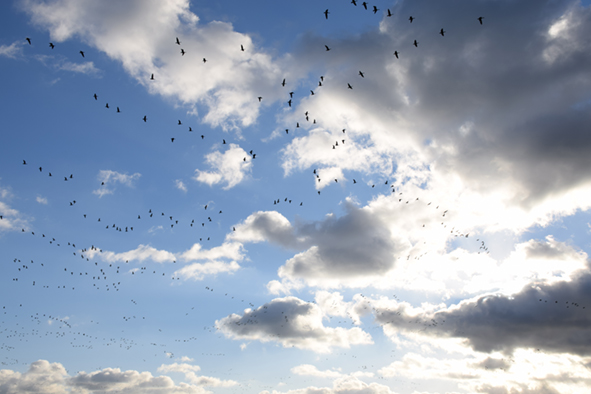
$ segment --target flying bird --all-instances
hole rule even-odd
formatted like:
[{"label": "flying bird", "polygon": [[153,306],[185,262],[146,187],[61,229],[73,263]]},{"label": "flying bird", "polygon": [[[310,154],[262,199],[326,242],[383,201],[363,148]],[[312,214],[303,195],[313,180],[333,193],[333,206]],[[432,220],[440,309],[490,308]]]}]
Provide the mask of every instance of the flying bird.
[{"label": "flying bird", "polygon": [[324,13],[326,19],[328,19],[329,10],[327,8]]},{"label": "flying bird", "polygon": [[416,47],[418,47],[418,43],[415,39],[413,45]]},{"label": "flying bird", "polygon": [[359,71],[359,75],[363,78],[364,78],[364,75],[362,71]]},{"label": "flying bird", "polygon": [[143,119],[144,122],[147,122],[147,116],[144,116]]},{"label": "flying bird", "polygon": [[326,51],[330,51],[330,48],[326,45],[325,44]]},{"label": "flying bird", "polygon": [[151,74],[151,76],[150,80],[155,80],[154,75],[155,74]]},{"label": "flying bird", "polygon": [[347,85],[349,89],[352,89],[352,86],[348,83]]},{"label": "flying bird", "polygon": [[283,86],[285,86],[286,82],[286,78],[285,80],[284,78],[281,84]]},{"label": "flying bird", "polygon": [[357,4],[356,0],[352,0],[351,3],[352,4],[355,6],[357,6]]},{"label": "flying bird", "polygon": [[181,55],[184,56],[185,54],[185,53],[184,49],[181,49]]},{"label": "flying bird", "polygon": [[394,54],[397,59],[399,59],[398,52],[396,51],[395,50]]},{"label": "flying bird", "polygon": [[244,51],[244,48],[242,44],[241,47],[241,51]]},{"label": "flying bird", "polygon": [[258,101],[261,102],[262,98],[263,97],[258,97]]},{"label": "flying bird", "polygon": [[392,15],[390,9],[387,9],[387,17],[391,17]]},{"label": "flying bird", "polygon": [[367,4],[368,3],[364,2],[362,4],[364,7],[366,11],[367,9]]},{"label": "flying bird", "polygon": [[85,57],[84,52],[85,51],[79,51],[79,52],[83,58]]},{"label": "flying bird", "polygon": [[54,49],[55,45],[54,44],[50,42],[49,45],[50,48],[51,46],[51,49]]},{"label": "flying bird", "polygon": [[412,23],[415,18],[412,16],[410,16],[409,19],[410,23]]},{"label": "flying bird", "polygon": [[181,43],[178,37],[176,37],[176,44],[178,45],[182,44]]},{"label": "flying bird", "polygon": [[376,14],[379,10],[374,4],[373,9],[373,13]]},{"label": "flying bird", "polygon": [[443,28],[442,28],[439,33],[441,36],[444,36],[445,31],[444,30]]},{"label": "flying bird", "polygon": [[98,98],[97,94],[95,92],[94,97],[96,101]]},{"label": "flying bird", "polygon": [[27,41],[30,46],[31,44],[31,39],[27,37],[26,40]]}]

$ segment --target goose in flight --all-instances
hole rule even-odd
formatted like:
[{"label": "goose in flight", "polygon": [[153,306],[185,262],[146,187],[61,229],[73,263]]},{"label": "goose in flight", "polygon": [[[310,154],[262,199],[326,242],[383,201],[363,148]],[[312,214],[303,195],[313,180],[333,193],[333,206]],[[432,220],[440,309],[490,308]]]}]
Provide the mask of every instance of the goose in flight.
[{"label": "goose in flight", "polygon": [[54,49],[55,45],[54,44],[50,42],[49,45],[50,48],[51,46],[51,49]]},{"label": "goose in flight", "polygon": [[285,80],[284,78],[281,84],[283,86],[285,86],[286,82],[286,78]]},{"label": "goose in flight", "polygon": [[176,37],[176,44],[178,45],[182,44],[181,43],[178,37]]},{"label": "goose in flight", "polygon": [[417,40],[414,40],[413,46],[414,45],[416,47],[418,47],[418,43]]},{"label": "goose in flight", "polygon": [[23,165],[26,165],[27,164],[25,160],[23,160]]},{"label": "goose in flight", "polygon": [[379,10],[374,4],[373,9],[373,13],[376,14]]},{"label": "goose in flight", "polygon": [[328,16],[329,12],[327,8],[324,12],[325,18],[328,19]]},{"label": "goose in flight", "polygon": [[85,56],[83,51],[79,51],[79,52],[84,59]]},{"label": "goose in flight", "polygon": [[31,44],[31,39],[27,37],[26,40],[27,41],[30,46]]},{"label": "goose in flight", "polygon": [[410,16],[409,19],[410,23],[412,23],[415,18],[412,16]]},{"label": "goose in flight", "polygon": [[147,116],[144,116],[143,119],[144,122],[147,122]]},{"label": "goose in flight", "polygon": [[477,18],[482,26],[483,22],[483,20],[482,22],[483,18],[484,17],[479,17]]},{"label": "goose in flight", "polygon": [[95,93],[93,97],[94,97],[96,101],[98,98],[97,94]]},{"label": "goose in flight", "polygon": [[244,48],[242,44],[241,47],[241,51],[244,51]]},{"label": "goose in flight", "polygon": [[359,71],[359,75],[363,78],[364,78],[364,75],[362,71]]},{"label": "goose in flight", "polygon": [[330,48],[326,45],[325,44],[326,51],[330,51]]},{"label": "goose in flight", "polygon": [[258,97],[258,101],[261,102],[262,101],[262,97]]},{"label": "goose in flight", "polygon": [[441,36],[444,36],[445,31],[444,30],[443,28],[442,28],[439,33]]},{"label": "goose in flight", "polygon": [[357,4],[356,0],[352,0],[351,3],[352,4],[355,6],[357,6]]},{"label": "goose in flight", "polygon": [[184,49],[181,49],[181,55],[184,56],[185,54],[185,53]]},{"label": "goose in flight", "polygon": [[349,83],[347,84],[349,89],[352,89],[352,87]]},{"label": "goose in flight", "polygon": [[387,17],[391,17],[392,15],[390,9],[387,9]]},{"label": "goose in flight", "polygon": [[367,4],[368,3],[364,2],[362,4],[364,7],[366,11],[367,9]]},{"label": "goose in flight", "polygon": [[155,80],[154,75],[155,74],[151,74],[151,76],[150,80]]},{"label": "goose in flight", "polygon": [[398,52],[396,51],[395,50],[394,54],[397,59],[399,59]]}]

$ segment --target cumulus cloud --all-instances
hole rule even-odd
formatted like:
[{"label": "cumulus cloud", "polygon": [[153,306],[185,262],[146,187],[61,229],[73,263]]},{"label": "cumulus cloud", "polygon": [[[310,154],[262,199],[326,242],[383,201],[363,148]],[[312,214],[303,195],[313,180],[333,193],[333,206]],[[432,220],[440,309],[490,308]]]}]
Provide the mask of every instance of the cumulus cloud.
[{"label": "cumulus cloud", "polygon": [[159,250],[151,246],[140,244],[136,249],[124,252],[117,253],[110,251],[102,251],[96,248],[88,250],[86,254],[88,258],[99,258],[104,261],[112,263],[113,262],[133,262],[135,261],[142,262],[147,260],[161,263],[174,261],[176,258],[174,254],[165,250]]},{"label": "cumulus cloud", "polygon": [[5,231],[21,231],[24,229],[26,232],[30,226],[29,222],[31,220],[27,218],[21,212],[13,208],[5,201],[9,201],[13,196],[9,189],[0,187],[0,232]]},{"label": "cumulus cloud", "polygon": [[213,152],[206,155],[206,162],[213,169],[210,171],[202,171],[197,169],[194,179],[200,182],[205,183],[211,186],[222,183],[226,184],[223,188],[227,190],[242,182],[246,175],[249,173],[252,166],[252,160],[248,153],[239,146],[235,144],[230,144],[229,148],[226,152],[222,153],[218,151]]},{"label": "cumulus cloud", "polygon": [[111,184],[122,184],[128,187],[133,187],[134,182],[141,177],[141,174],[135,173],[131,175],[125,174],[110,170],[100,170],[97,178],[100,183],[101,181],[101,187],[92,192],[100,197],[99,198],[105,195],[112,194],[115,189],[110,189],[109,186]]},{"label": "cumulus cloud", "polygon": [[[285,77],[281,71],[283,67],[255,46],[249,36],[235,31],[230,23],[217,21],[203,24],[197,15],[190,11],[189,0],[178,0],[163,2],[129,1],[123,6],[88,0],[83,1],[59,0],[48,3],[37,0],[26,0],[23,9],[31,15],[33,23],[48,30],[53,42],[61,42],[76,36],[113,59],[121,62],[125,70],[152,93],[175,99],[188,106],[205,105],[208,110],[203,120],[213,125],[228,128],[251,125],[256,119],[261,106],[278,98],[278,92],[273,87]],[[174,46],[174,37],[180,37],[181,47]],[[147,81],[152,72],[155,76],[154,84]],[[195,72],[195,63],[200,64],[199,73]],[[258,95],[265,98],[263,103],[258,103]],[[180,48],[187,54],[181,57]],[[201,61],[205,56],[207,63]]]},{"label": "cumulus cloud", "polygon": [[305,280],[310,284],[324,284],[328,286],[331,282],[354,281],[359,277],[373,277],[385,274],[393,268],[395,260],[400,251],[409,248],[405,240],[397,240],[391,233],[381,218],[366,209],[360,209],[348,201],[345,205],[346,214],[341,217],[329,215],[322,221],[306,223],[300,222],[293,226],[287,219],[277,212],[258,212],[251,215],[241,224],[236,227],[236,231],[228,235],[229,239],[245,242],[258,242],[265,240],[288,249],[304,250],[287,261],[278,271],[280,278]]},{"label": "cumulus cloud", "polygon": [[164,364],[159,367],[157,371],[166,373],[171,372],[179,372],[183,373],[188,381],[197,386],[222,387],[231,387],[239,384],[235,381],[231,380],[222,380],[218,378],[205,376],[199,376],[195,373],[202,369],[198,366],[192,365],[185,363],[176,363],[172,364]]},{"label": "cumulus cloud", "polygon": [[[516,3],[474,2],[457,12],[447,3],[429,3],[432,12],[421,18],[421,24],[408,29],[408,15],[421,14],[423,3],[399,2],[391,7],[393,16],[382,20],[379,30],[335,41],[332,46],[340,48],[321,65],[330,76],[315,96],[302,100],[294,112],[309,111],[317,119],[318,127],[295,139],[283,150],[283,166],[286,173],[311,168],[341,170],[346,177],[349,170],[395,178],[401,183],[423,184],[426,190],[450,193],[457,199],[454,205],[472,213],[482,226],[519,232],[533,224],[545,224],[557,216],[573,214],[577,208],[586,209],[591,205],[585,197],[591,189],[588,152],[591,139],[585,131],[590,119],[588,95],[591,82],[588,72],[591,61],[589,41],[585,39],[590,33],[591,10],[575,1],[546,4],[541,8],[535,0]],[[302,40],[297,54],[301,61],[314,64],[314,48],[321,47],[323,38],[307,34]],[[360,68],[366,76],[350,90],[346,87]],[[450,26],[444,38],[433,34],[431,26]],[[508,23],[501,31],[490,24],[501,18]],[[480,25],[474,15],[485,15],[484,24]],[[332,149],[332,144],[344,138],[346,143]],[[392,55],[392,47],[400,53],[400,60]],[[420,43],[418,49],[411,46],[414,38]],[[466,196],[470,196],[470,204],[462,204]],[[291,123],[290,113],[284,121]]]},{"label": "cumulus cloud", "polygon": [[335,347],[348,348],[352,345],[373,343],[371,336],[357,327],[348,330],[341,327],[333,328],[324,326],[322,312],[316,304],[305,302],[295,297],[287,297],[283,298],[277,298],[255,309],[246,309],[243,315],[233,314],[215,322],[217,328],[227,337],[239,340],[258,340],[262,342],[274,341],[285,347],[293,347],[310,350],[320,353],[329,353]]},{"label": "cumulus cloud", "polygon": [[572,273],[568,280],[549,282],[534,282],[515,294],[478,296],[449,307],[434,306],[428,310],[413,308],[408,304],[395,302],[388,307],[376,307],[376,321],[382,324],[387,335],[394,336],[401,331],[414,331],[423,335],[462,338],[476,351],[511,353],[520,348],[531,348],[542,349],[547,352],[568,353],[584,356],[591,356],[591,340],[587,328],[591,321],[591,296],[587,290],[591,284],[591,275],[588,267]]}]

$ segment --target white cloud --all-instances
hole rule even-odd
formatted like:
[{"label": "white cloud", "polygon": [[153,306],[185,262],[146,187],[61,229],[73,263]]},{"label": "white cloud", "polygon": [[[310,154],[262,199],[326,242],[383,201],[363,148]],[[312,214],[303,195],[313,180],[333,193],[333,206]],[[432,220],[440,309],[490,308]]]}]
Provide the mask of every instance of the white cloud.
[{"label": "white cloud", "polygon": [[373,343],[370,335],[357,327],[346,329],[339,327],[333,328],[324,326],[322,321],[323,315],[321,310],[316,304],[305,302],[295,297],[287,297],[283,298],[277,298],[256,309],[246,309],[243,315],[233,314],[220,320],[216,321],[216,327],[227,337],[240,340],[257,340],[263,342],[275,341],[285,347],[295,347],[309,350],[319,353],[330,353],[333,347],[348,348],[352,345],[367,344]]},{"label": "white cloud", "polygon": [[[189,0],[176,0],[164,2],[127,1],[124,7],[90,0],[79,1],[59,0],[49,4],[34,0],[24,1],[23,9],[30,14],[35,24],[49,30],[52,41],[61,42],[76,36],[113,59],[121,62],[125,70],[152,93],[174,98],[189,107],[202,104],[209,108],[204,120],[214,126],[229,128],[252,125],[258,115],[260,106],[277,99],[279,93],[273,88],[284,76],[282,72],[283,66],[278,64],[269,56],[256,47],[248,35],[235,32],[231,24],[218,21],[202,24],[197,15],[190,11]],[[174,45],[174,37],[180,37],[181,46]],[[148,80],[151,73],[155,74],[155,81]],[[259,103],[257,96],[265,97],[263,103]],[[195,63],[199,64],[199,73],[195,72]],[[181,57],[180,48],[187,53]],[[200,62],[203,57],[207,58],[207,63]],[[239,50],[242,44],[246,51]]]},{"label": "white cloud", "polygon": [[250,172],[252,165],[252,160],[248,153],[239,146],[235,144],[230,144],[228,150],[223,154],[218,151],[213,152],[206,155],[206,162],[213,169],[210,171],[202,171],[197,169],[194,179],[212,186],[221,183],[225,183],[224,189],[226,190],[231,188],[242,182],[246,175]]},{"label": "white cloud", "polygon": [[109,185],[119,183],[124,185],[128,187],[133,187],[135,181],[141,177],[141,174],[135,173],[131,175],[125,174],[110,170],[100,170],[97,178],[100,183],[101,181],[101,187],[92,192],[100,197],[99,198],[105,195],[113,194],[115,189],[109,189]]},{"label": "white cloud", "polygon": [[75,63],[69,62],[67,61],[57,65],[60,70],[68,71],[90,75],[97,75],[100,71],[94,66],[93,62]]},{"label": "white cloud", "polygon": [[37,195],[36,200],[39,204],[46,205],[48,204],[48,202],[47,198],[39,196],[38,197]]},{"label": "white cloud", "polygon": [[148,260],[160,263],[169,262],[173,262],[176,258],[174,254],[165,250],[159,250],[151,246],[140,244],[136,249],[124,252],[118,253],[110,251],[100,251],[97,248],[88,250],[86,254],[89,259],[98,258],[107,262],[132,262],[136,261],[141,262]]},{"label": "white cloud", "polygon": [[183,181],[177,179],[176,181],[175,179],[175,185],[177,188],[178,189],[184,192],[187,192],[188,189],[187,188]]},{"label": "white cloud", "polygon": [[17,41],[16,41],[9,45],[0,45],[0,56],[5,56],[9,58],[15,58],[22,53],[22,44]]},{"label": "white cloud", "polygon": [[368,384],[354,377],[337,378],[333,383],[333,387],[330,388],[326,387],[321,388],[313,386],[301,389],[290,390],[286,392],[281,392],[274,390],[271,392],[267,391],[263,391],[259,394],[396,394],[389,387],[384,385],[373,382]]}]

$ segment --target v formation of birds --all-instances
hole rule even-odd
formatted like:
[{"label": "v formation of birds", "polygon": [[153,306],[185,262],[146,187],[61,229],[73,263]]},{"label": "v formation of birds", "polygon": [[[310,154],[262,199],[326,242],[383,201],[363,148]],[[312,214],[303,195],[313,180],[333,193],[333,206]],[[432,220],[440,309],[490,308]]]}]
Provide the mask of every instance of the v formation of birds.
[{"label": "v formation of birds", "polygon": [[[56,283],[46,281],[43,274],[49,264],[25,258],[26,253],[11,260],[14,275],[9,280],[22,286],[36,286],[47,290],[54,289],[74,292],[82,286],[90,286],[98,291],[107,292],[118,292],[131,280],[139,280],[144,276],[153,275],[167,281],[179,281],[180,278],[161,266],[149,269],[147,263],[135,270],[130,270],[129,262],[105,264],[92,259],[103,251],[94,245],[85,248],[75,247],[81,242],[71,239],[63,239],[51,229],[32,231],[23,229],[22,233],[34,238],[29,242],[45,242],[52,247],[64,249],[64,256],[63,269],[64,281]],[[102,226],[107,231],[125,234],[158,225],[185,231],[199,231],[197,239],[205,244],[211,237],[206,231],[213,223],[212,217],[222,217],[224,210],[233,207],[223,207],[212,212],[211,206],[204,205],[201,213],[191,217],[177,217],[168,213],[165,207],[153,208],[143,212],[132,212],[126,217],[92,216],[83,212],[79,213],[80,226]],[[380,187],[392,194],[396,193],[398,204],[423,204],[431,209],[434,215],[441,216],[441,226],[446,228],[457,237],[469,238],[469,234],[455,228],[447,228],[446,215],[448,211],[440,208],[435,202],[424,202],[417,196],[405,196],[387,180],[383,183],[366,185],[370,188]],[[79,341],[75,346],[91,347],[97,344],[110,342],[94,335],[87,334],[82,330],[73,328],[67,320],[40,311],[29,317],[32,322],[42,318],[55,320],[60,326],[54,330]],[[55,174],[50,171],[51,163],[41,163],[32,158],[24,158],[18,165],[25,166],[37,175],[51,177],[56,182],[76,182],[77,178],[74,173]],[[276,209],[278,204],[291,204],[303,207],[313,203],[321,193],[319,189],[316,196],[276,196],[268,200],[266,209]],[[355,89],[373,78],[368,71],[360,70],[342,88],[344,93],[355,94]],[[204,142],[218,138],[214,143],[228,145],[226,139],[202,134],[179,134],[171,138],[169,144],[179,144],[189,138]],[[102,99],[109,94],[90,91],[87,99],[93,100],[103,108],[125,114],[126,108],[122,105],[114,105]],[[342,129],[342,136],[326,147],[328,154],[337,149],[344,149],[355,142],[345,138],[347,129]],[[184,50],[180,37],[171,37],[171,45],[178,45],[177,55],[189,61],[194,54]],[[172,118],[169,123],[187,132],[193,133],[193,126],[186,125],[187,121]],[[453,31],[449,32],[442,27],[432,27],[433,35],[453,39]],[[392,48],[391,56],[397,61],[412,56],[412,53]],[[19,328],[8,334],[17,337],[43,335],[39,332],[26,332]],[[152,115],[144,113],[133,115],[139,125],[148,124]],[[122,338],[110,341],[130,348],[137,345],[131,338]],[[241,163],[253,163],[258,155],[252,148],[246,156],[239,159]],[[286,103],[289,109],[297,98],[293,91],[285,92]],[[235,294],[227,293],[223,296],[241,303],[255,305]],[[323,74],[318,81],[317,92],[332,81]],[[156,71],[145,76],[148,83],[158,83],[159,77]],[[318,123],[307,110],[302,116],[301,122]],[[277,89],[288,89],[289,81],[284,77],[277,81]],[[18,307],[3,305],[3,313],[19,314]],[[480,253],[489,253],[488,247],[484,241],[476,239]],[[360,7],[375,14],[381,9],[363,2]],[[340,49],[324,44],[325,55],[330,56]],[[125,321],[150,319],[145,316],[132,315],[122,317]],[[72,207],[80,206],[80,199],[67,199],[62,202]],[[215,60],[208,61],[206,57],[201,57],[202,67],[215,67]],[[322,182],[322,169],[313,169],[315,182]],[[337,17],[327,8],[323,13],[325,21]],[[80,50],[79,55],[85,59],[92,58],[93,52]],[[420,50],[418,41],[412,38],[407,47]],[[86,265],[73,264],[66,259],[66,255],[79,261],[84,261]],[[420,19],[410,15],[407,24],[420,24]],[[264,96],[258,95],[251,98],[255,102],[264,104]],[[473,23],[483,25],[483,17],[474,16]],[[59,46],[50,41],[49,46],[51,51],[59,51]],[[235,51],[245,52],[249,49],[241,44]],[[240,231],[235,225],[228,224],[230,232]],[[204,291],[210,294],[215,290],[209,286],[204,286]],[[353,179],[351,184],[358,188],[363,183]],[[285,134],[292,137],[295,131],[287,128]],[[384,13],[387,18],[393,16],[388,8]],[[31,46],[34,39],[27,36],[26,41]],[[300,128],[300,120],[292,128],[296,130]],[[317,94],[313,89],[309,89],[311,97]],[[352,0],[351,4],[358,7],[357,0]],[[196,338],[183,338],[186,343]],[[215,331],[215,327],[209,325],[208,330]],[[338,178],[334,178],[335,183],[339,182]],[[71,278],[78,278],[76,283]],[[252,324],[257,321],[253,317]],[[353,78],[358,78],[354,84]],[[130,301],[135,305],[137,301]],[[11,342],[5,338],[4,342]]]}]

